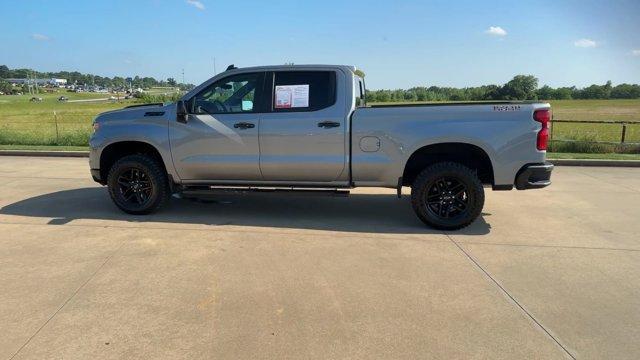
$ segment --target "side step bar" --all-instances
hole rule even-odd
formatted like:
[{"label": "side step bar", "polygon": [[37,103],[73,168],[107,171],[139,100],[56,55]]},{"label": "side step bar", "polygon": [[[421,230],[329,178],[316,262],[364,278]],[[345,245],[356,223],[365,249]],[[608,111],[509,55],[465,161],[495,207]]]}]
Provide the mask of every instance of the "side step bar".
[{"label": "side step bar", "polygon": [[184,188],[179,192],[182,196],[189,197],[209,196],[219,194],[224,194],[235,193],[237,194],[253,192],[267,193],[271,193],[312,196],[330,196],[345,197],[350,194],[350,190],[332,189],[312,189],[308,188],[282,187],[234,187],[212,186],[189,186]]}]

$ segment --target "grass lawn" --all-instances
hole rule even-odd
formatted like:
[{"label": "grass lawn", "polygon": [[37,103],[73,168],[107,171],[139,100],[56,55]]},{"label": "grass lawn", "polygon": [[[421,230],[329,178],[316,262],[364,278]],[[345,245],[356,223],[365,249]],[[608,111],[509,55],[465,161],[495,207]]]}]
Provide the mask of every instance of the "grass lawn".
[{"label": "grass lawn", "polygon": [[595,121],[599,120],[640,121],[640,99],[616,99],[614,100],[561,100],[549,101],[553,110],[554,119]]},{"label": "grass lawn", "polygon": [[618,160],[640,160],[640,154],[624,154],[606,153],[602,154],[586,153],[547,153],[547,158],[550,159],[595,159]]},{"label": "grass lawn", "polygon": [[[135,102],[135,100],[88,102],[72,102],[74,100],[108,98],[112,94],[94,93],[74,93],[59,89],[59,92],[37,95],[43,98],[43,102],[30,102],[31,95],[11,96],[0,96],[0,144],[85,146],[91,133],[91,123],[97,114],[105,111],[122,108]],[[576,120],[609,120],[640,121],[640,99],[635,100],[567,100],[551,101],[555,119]],[[557,123],[552,125],[552,135],[554,140],[578,140],[619,142],[622,128],[617,124],[583,124]],[[640,124],[627,125],[626,142],[640,142]],[[149,92],[160,94],[171,90],[167,88],[154,88]],[[60,102],[56,99],[62,95],[68,97],[71,102]]]},{"label": "grass lawn", "polygon": [[[546,154],[548,159],[597,159],[620,160],[640,160],[640,154],[624,154],[606,153],[602,154],[582,153],[551,153],[551,152]],[[24,150],[47,151],[87,151],[90,149],[86,146],[59,146],[37,145],[0,145],[0,150]]]},{"label": "grass lawn", "polygon": [[46,145],[0,145],[0,150],[23,150],[46,151],[89,151],[89,148],[86,146],[68,146]]},{"label": "grass lawn", "polygon": [[[640,142],[640,99],[617,99],[613,100],[560,100],[548,101],[552,107],[554,120],[612,121],[634,121],[639,123],[627,125],[626,134],[626,142]],[[561,140],[574,140],[620,142],[622,128],[621,124],[586,124],[564,123],[556,123],[552,125],[552,139]]]},{"label": "grass lawn", "polygon": [[[113,94],[103,93],[72,93],[62,89],[57,92],[38,94],[44,100],[40,102],[30,102],[32,95],[10,95],[0,96],[0,144],[43,145],[86,145],[92,130],[91,125],[93,119],[98,114],[105,111],[117,109],[132,104],[133,100],[82,102],[73,102],[73,100],[102,99],[109,98]],[[61,95],[68,98],[69,102],[61,102],[57,100]],[[118,95],[123,98],[123,94]]]}]

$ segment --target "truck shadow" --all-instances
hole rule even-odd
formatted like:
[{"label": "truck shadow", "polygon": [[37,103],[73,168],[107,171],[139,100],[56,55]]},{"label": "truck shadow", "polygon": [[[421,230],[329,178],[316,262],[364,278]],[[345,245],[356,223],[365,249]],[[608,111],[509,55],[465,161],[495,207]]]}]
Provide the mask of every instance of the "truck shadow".
[{"label": "truck shadow", "polygon": [[[137,223],[166,223],[268,227],[357,232],[409,234],[435,234],[443,232],[425,226],[414,214],[407,194],[401,200],[390,194],[352,194],[348,197],[333,197],[260,193],[230,194],[218,195],[209,199],[196,200],[172,198],[169,205],[157,213],[144,216],[127,215],[116,208],[109,198],[106,188],[90,187],[55,192],[41,195],[19,201],[0,208],[0,214],[11,215],[52,218],[49,224],[60,225],[78,219],[93,219],[123,221]],[[490,226],[483,218],[489,214],[484,213],[472,225],[455,233],[475,235],[489,234]]]}]

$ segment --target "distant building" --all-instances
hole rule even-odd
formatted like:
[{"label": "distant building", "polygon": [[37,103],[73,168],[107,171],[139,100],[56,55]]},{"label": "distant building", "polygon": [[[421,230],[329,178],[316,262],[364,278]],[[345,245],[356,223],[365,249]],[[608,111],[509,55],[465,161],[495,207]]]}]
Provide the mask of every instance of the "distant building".
[{"label": "distant building", "polygon": [[5,80],[13,84],[36,84],[41,86],[44,85],[63,86],[67,84],[67,79],[56,78],[44,79],[39,79],[17,78],[10,78]]},{"label": "distant building", "polygon": [[52,78],[49,80],[49,84],[59,86],[63,86],[67,84],[67,79],[56,78]]}]

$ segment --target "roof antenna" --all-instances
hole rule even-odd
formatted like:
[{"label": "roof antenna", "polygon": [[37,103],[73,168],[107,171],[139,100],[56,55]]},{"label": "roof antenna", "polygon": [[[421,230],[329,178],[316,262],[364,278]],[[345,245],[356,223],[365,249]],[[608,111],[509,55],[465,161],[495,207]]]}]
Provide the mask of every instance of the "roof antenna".
[{"label": "roof antenna", "polygon": [[227,71],[236,69],[238,68],[233,65],[235,64],[232,64],[228,66],[226,70]]}]

